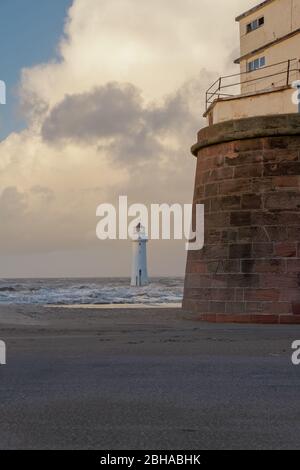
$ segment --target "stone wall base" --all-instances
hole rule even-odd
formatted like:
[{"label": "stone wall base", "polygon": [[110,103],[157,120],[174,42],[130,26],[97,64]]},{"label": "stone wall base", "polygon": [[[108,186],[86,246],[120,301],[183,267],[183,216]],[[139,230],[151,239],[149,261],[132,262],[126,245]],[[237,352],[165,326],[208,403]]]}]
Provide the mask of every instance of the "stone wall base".
[{"label": "stone wall base", "polygon": [[281,324],[285,325],[292,324],[300,324],[300,316],[290,315],[262,315],[258,314],[250,315],[243,315],[221,314],[195,314],[193,319],[205,322],[214,323],[232,323],[249,324],[253,323],[258,324]]},{"label": "stone wall base", "polygon": [[203,251],[189,251],[187,260],[183,308],[191,312],[200,320],[214,322],[294,324],[300,324],[300,114],[293,114],[237,120],[211,126],[200,131],[197,144],[191,149],[197,158],[194,198],[194,204],[203,204],[205,208],[205,245]]}]

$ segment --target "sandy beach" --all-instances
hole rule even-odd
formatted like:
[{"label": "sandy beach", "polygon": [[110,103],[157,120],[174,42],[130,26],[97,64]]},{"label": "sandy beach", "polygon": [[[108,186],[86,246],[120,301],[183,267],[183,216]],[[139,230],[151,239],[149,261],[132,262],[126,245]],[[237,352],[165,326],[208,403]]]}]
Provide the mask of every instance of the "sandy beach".
[{"label": "sandy beach", "polygon": [[280,449],[299,448],[300,408],[299,403],[300,367],[293,366],[291,360],[291,343],[300,337],[300,326],[214,325],[195,321],[192,316],[177,308],[143,309],[93,309],[28,306],[0,306],[0,338],[7,344],[7,365],[0,367],[0,449],[7,449]]}]

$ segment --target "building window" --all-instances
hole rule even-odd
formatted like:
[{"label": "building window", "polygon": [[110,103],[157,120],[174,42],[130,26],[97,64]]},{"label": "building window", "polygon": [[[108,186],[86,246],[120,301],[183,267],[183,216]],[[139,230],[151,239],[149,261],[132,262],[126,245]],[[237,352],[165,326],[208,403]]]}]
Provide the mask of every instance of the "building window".
[{"label": "building window", "polygon": [[247,25],[247,33],[249,33],[259,28],[264,25],[265,21],[264,22],[264,17],[261,17],[257,19],[248,24]]},{"label": "building window", "polygon": [[261,68],[265,67],[266,63],[266,61],[265,57],[261,57],[247,63],[247,71],[250,72],[257,70]]}]

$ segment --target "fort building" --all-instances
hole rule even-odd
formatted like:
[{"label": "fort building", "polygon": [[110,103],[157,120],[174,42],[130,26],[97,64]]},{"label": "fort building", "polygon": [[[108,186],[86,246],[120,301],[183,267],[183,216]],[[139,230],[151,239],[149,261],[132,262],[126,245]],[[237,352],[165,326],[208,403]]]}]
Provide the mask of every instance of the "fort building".
[{"label": "fort building", "polygon": [[197,160],[194,194],[194,205],[203,204],[205,208],[205,245],[202,251],[189,251],[187,259],[183,307],[201,320],[216,322],[300,323],[300,118],[297,101],[292,99],[295,92],[292,84],[299,79],[300,39],[300,0],[267,0],[237,17],[240,27],[240,56],[235,60],[240,67],[239,74],[220,78],[206,92],[207,104],[207,127],[200,130],[191,151]]}]

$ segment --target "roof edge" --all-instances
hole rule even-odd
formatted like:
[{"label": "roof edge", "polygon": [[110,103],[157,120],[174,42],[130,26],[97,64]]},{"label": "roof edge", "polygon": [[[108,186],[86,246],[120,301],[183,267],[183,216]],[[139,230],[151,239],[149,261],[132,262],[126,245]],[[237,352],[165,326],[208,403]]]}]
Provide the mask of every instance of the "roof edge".
[{"label": "roof edge", "polygon": [[266,0],[261,3],[255,6],[243,13],[238,16],[237,16],[235,20],[238,22],[250,15],[263,8],[274,1],[276,0]]}]

